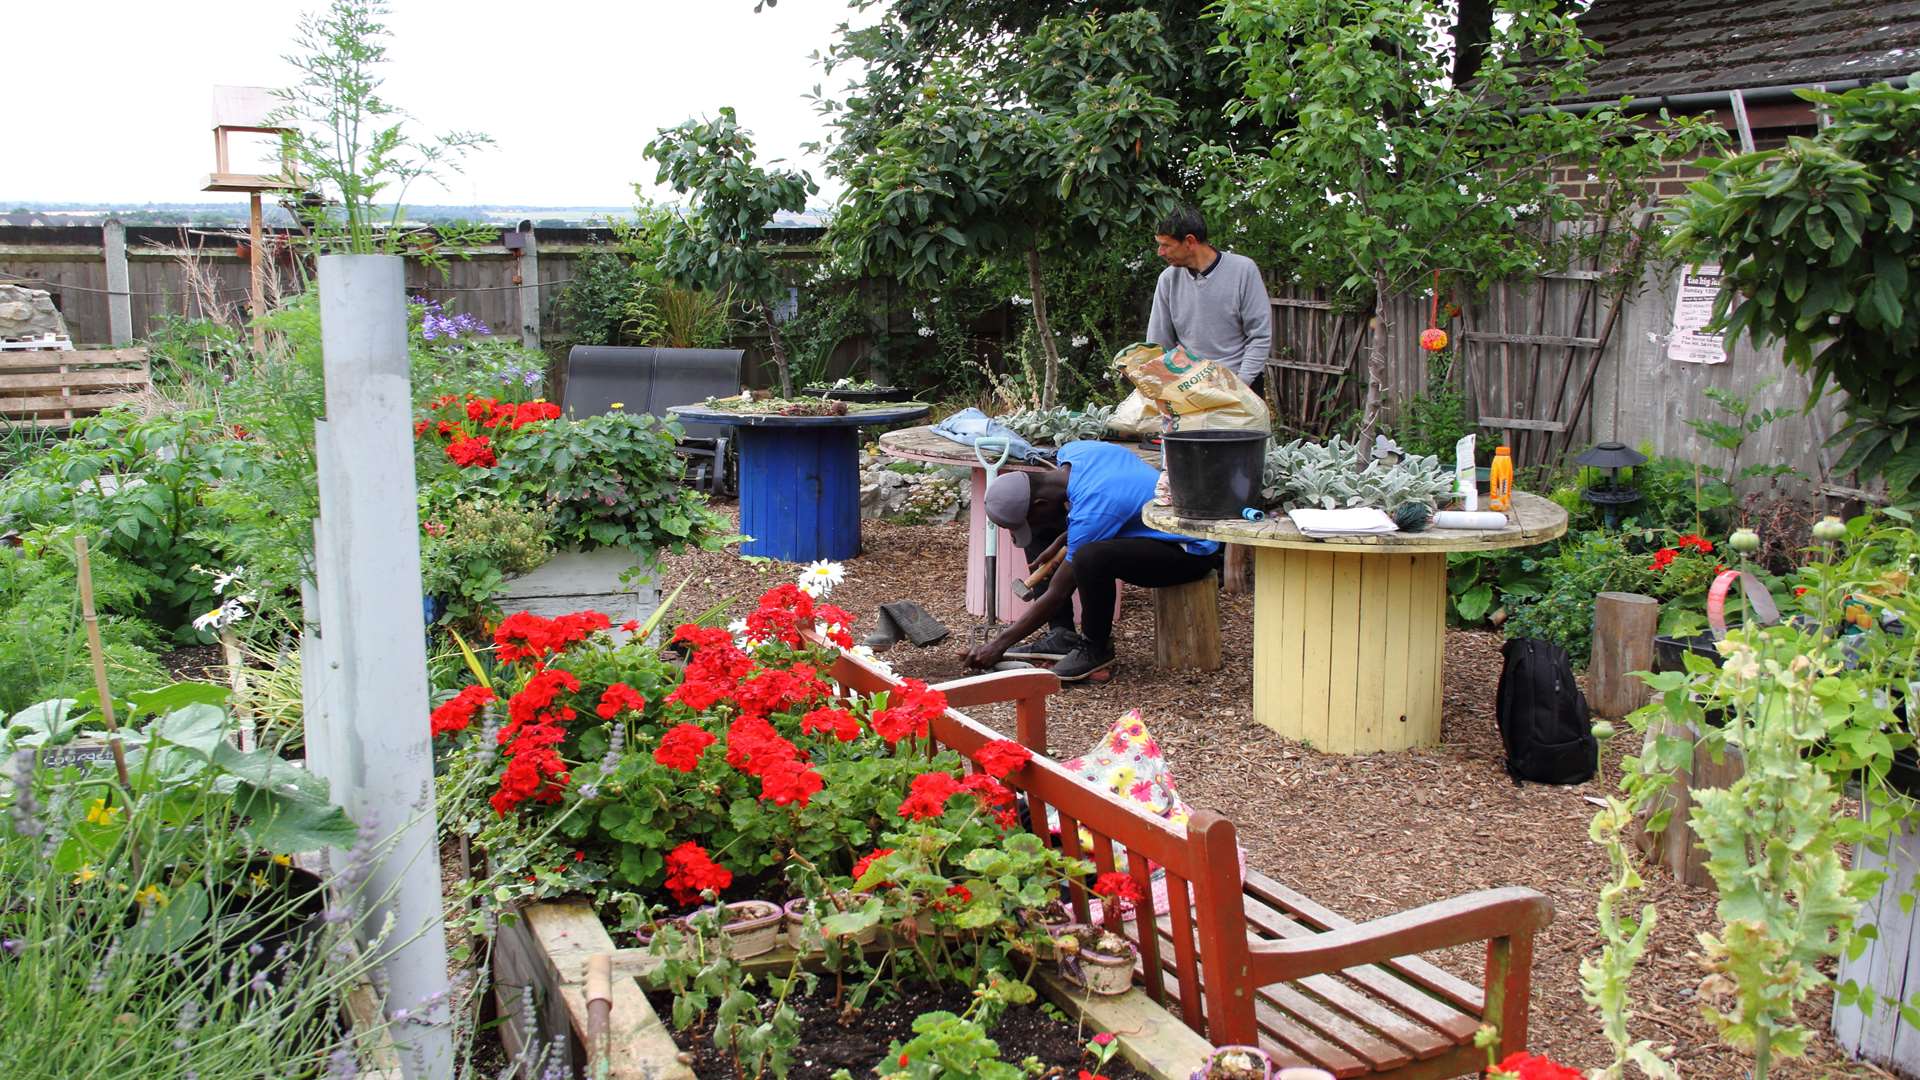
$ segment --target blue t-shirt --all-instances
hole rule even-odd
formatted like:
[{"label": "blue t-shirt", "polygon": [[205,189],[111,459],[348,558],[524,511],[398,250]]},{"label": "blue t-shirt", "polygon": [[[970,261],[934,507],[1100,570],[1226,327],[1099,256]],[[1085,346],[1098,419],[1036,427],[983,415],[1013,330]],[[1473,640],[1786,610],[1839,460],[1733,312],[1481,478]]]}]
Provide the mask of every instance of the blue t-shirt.
[{"label": "blue t-shirt", "polygon": [[1125,447],[1098,441],[1074,441],[1058,449],[1057,462],[1071,466],[1068,482],[1067,560],[1071,561],[1079,545],[1115,538],[1137,537],[1179,542],[1189,554],[1210,555],[1219,550],[1218,542],[1192,539],[1152,529],[1143,523],[1140,509],[1153,499],[1159,473]]}]

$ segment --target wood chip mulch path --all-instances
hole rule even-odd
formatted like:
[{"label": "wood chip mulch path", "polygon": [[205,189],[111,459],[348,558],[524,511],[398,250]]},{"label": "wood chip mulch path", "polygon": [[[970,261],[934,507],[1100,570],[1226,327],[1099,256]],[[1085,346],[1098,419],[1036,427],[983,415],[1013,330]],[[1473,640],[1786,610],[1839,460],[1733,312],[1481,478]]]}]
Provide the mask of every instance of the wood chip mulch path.
[{"label": "wood chip mulch path", "polygon": [[[1536,945],[1530,1049],[1584,1069],[1612,1060],[1596,1016],[1580,998],[1578,965],[1600,949],[1593,909],[1607,870],[1606,854],[1586,836],[1595,800],[1613,789],[1628,739],[1614,739],[1597,780],[1577,787],[1515,786],[1505,774],[1493,703],[1502,639],[1496,633],[1449,632],[1442,745],[1425,750],[1346,757],[1326,754],[1277,736],[1251,718],[1252,595],[1222,595],[1223,668],[1214,673],[1170,673],[1154,669],[1151,608],[1146,592],[1127,587],[1116,633],[1117,675],[1105,685],[1068,687],[1050,703],[1050,749],[1065,757],[1094,742],[1123,711],[1138,707],[1169,756],[1183,798],[1232,819],[1252,865],[1355,920],[1370,919],[1482,888],[1522,885],[1544,892],[1555,903],[1556,918]],[[966,524],[906,526],[863,522],[863,554],[846,562],[848,578],[831,599],[857,617],[856,638],[870,632],[880,602],[915,600],[954,631],[948,639],[922,650],[904,642],[883,655],[899,672],[933,682],[960,677],[975,618],[964,611]],[[1752,1058],[1722,1046],[1696,1005],[1698,934],[1716,928],[1713,890],[1677,884],[1664,870],[1652,869],[1643,898],[1658,904],[1658,924],[1634,980],[1634,1036],[1674,1047],[1672,1056],[1685,1077],[1731,1078],[1749,1075]],[[746,562],[731,553],[693,553],[667,558],[667,590],[691,578],[676,607],[692,613],[729,597],[742,615],[765,588],[791,578],[794,566]],[[1822,994],[1802,1007],[1802,1020],[1817,1032],[1806,1059],[1781,1063],[1771,1074],[1779,1078],[1888,1077],[1891,1073],[1849,1060],[1828,1034],[1830,995]],[[1433,958],[1478,985],[1483,956],[1463,948]],[[1011,732],[1010,708],[977,709],[976,718]]]}]

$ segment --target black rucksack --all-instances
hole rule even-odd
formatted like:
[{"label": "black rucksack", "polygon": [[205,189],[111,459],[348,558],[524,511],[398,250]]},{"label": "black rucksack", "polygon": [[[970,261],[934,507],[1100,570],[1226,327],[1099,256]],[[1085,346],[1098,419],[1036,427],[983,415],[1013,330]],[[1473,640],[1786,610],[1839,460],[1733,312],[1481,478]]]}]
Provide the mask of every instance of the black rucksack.
[{"label": "black rucksack", "polygon": [[1567,652],[1552,643],[1531,638],[1508,639],[1503,650],[1505,659],[1496,697],[1498,723],[1506,751],[1506,769],[1517,785],[1523,781],[1556,784],[1577,784],[1591,779],[1598,770],[1598,744],[1592,732],[1588,704],[1575,681]]}]

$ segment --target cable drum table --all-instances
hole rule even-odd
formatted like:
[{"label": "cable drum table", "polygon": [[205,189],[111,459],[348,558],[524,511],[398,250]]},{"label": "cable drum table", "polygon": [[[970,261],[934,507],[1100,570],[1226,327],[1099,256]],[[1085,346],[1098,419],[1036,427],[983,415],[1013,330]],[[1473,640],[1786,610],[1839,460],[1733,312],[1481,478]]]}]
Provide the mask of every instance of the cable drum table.
[{"label": "cable drum table", "polygon": [[[972,615],[986,615],[986,576],[983,568],[986,524],[984,501],[986,472],[974,455],[974,448],[936,434],[930,426],[920,426],[884,433],[878,441],[881,452],[893,458],[969,469],[971,477],[969,544],[967,563],[966,610]],[[997,571],[996,613],[1003,619],[1015,619],[1031,605],[1013,592],[1013,585],[1025,575],[1025,561],[1003,536],[1001,540]],[[1135,443],[1121,443],[1156,470],[1162,466],[1158,449]],[[1046,472],[1054,465],[1019,462],[1010,459],[999,471]]]},{"label": "cable drum table", "polygon": [[794,416],[726,410],[699,405],[675,406],[668,411],[683,420],[738,428],[740,530],[753,539],[742,545],[741,553],[793,562],[848,559],[860,552],[860,514],[857,428],[919,419],[930,412],[927,404],[907,404],[894,407],[853,410],[841,416]]},{"label": "cable drum table", "polygon": [[1146,525],[1169,532],[1251,546],[1255,554],[1254,718],[1282,735],[1334,753],[1362,753],[1436,745],[1440,742],[1447,600],[1447,553],[1504,549],[1542,544],[1566,533],[1567,511],[1547,499],[1516,491],[1507,529],[1485,531],[1432,529],[1423,532],[1308,538],[1283,515],[1261,521],[1184,519],[1167,507],[1149,504],[1142,512]]}]

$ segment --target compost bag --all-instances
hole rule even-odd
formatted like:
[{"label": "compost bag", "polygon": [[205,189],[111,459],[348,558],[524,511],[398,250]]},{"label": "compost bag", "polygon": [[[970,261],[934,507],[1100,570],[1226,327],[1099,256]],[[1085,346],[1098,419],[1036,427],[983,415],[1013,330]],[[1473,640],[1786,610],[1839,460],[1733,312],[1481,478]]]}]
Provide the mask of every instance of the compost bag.
[{"label": "compost bag", "polygon": [[1135,343],[1118,352],[1113,360],[1136,390],[1117,410],[1111,426],[1137,434],[1151,434],[1167,431],[1242,429],[1266,432],[1270,426],[1266,404],[1225,365],[1189,354],[1182,346],[1168,349],[1149,343]]}]

